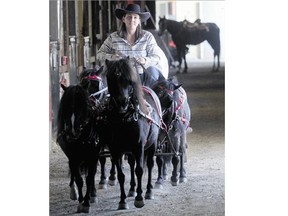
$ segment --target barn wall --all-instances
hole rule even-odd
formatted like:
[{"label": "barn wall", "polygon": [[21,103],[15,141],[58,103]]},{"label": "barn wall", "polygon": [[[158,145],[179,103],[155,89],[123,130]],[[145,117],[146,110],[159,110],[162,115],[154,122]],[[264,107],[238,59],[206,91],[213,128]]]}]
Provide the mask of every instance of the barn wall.
[{"label": "barn wall", "polygon": [[[225,60],[225,2],[223,1],[202,1],[201,4],[202,15],[201,18],[202,22],[213,22],[217,24],[220,29],[221,52],[220,56],[220,60],[223,61]],[[204,44],[203,42],[204,59],[211,59],[213,56],[213,52],[211,52],[211,48],[209,44],[206,42]]]}]

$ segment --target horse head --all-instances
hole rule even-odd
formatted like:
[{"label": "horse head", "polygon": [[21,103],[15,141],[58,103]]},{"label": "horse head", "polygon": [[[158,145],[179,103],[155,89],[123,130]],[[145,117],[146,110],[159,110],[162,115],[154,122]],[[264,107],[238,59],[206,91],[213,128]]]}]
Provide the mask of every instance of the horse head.
[{"label": "horse head", "polygon": [[96,105],[105,97],[106,85],[107,87],[106,81],[102,75],[103,70],[103,66],[99,68],[89,69],[85,69],[80,75],[79,79],[80,81],[80,85],[89,92],[90,96],[94,101]]},{"label": "horse head", "polygon": [[79,85],[73,85],[68,87],[62,86],[64,92],[61,99],[59,107],[58,122],[58,138],[64,138],[61,136],[65,135],[65,139],[69,142],[78,140],[82,135],[83,130],[89,122],[89,109],[90,111],[89,104],[89,100],[87,91]]},{"label": "horse head", "polygon": [[105,60],[105,66],[107,73],[107,80],[108,90],[110,95],[110,99],[112,107],[119,113],[126,113],[130,106],[134,108],[141,103],[140,98],[143,93],[141,88],[141,84],[139,76],[132,65],[132,64],[128,57],[127,59],[122,59],[114,61]]},{"label": "horse head", "polygon": [[153,88],[152,88],[158,97],[160,101],[162,109],[164,111],[170,108],[174,100],[174,94],[175,90],[176,90],[182,86],[182,84],[178,85],[173,82],[173,78],[169,78],[169,79],[162,81],[159,82],[154,85]]},{"label": "horse head", "polygon": [[162,18],[159,16],[159,20],[158,24],[159,28],[158,35],[161,36],[162,36],[164,32],[167,28],[167,20],[165,16]]}]

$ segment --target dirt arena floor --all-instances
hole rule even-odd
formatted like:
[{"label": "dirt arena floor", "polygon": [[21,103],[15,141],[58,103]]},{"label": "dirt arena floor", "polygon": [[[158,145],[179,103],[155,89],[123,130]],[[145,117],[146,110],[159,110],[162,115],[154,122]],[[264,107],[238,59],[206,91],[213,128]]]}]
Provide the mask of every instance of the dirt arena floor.
[{"label": "dirt arena floor", "polygon": [[[98,202],[91,205],[90,213],[86,214],[80,213],[76,213],[78,202],[70,200],[69,195],[70,192],[69,187],[68,166],[67,159],[58,146],[54,143],[51,144],[50,159],[50,216],[63,215],[101,215],[105,216],[116,215],[120,216],[129,215],[170,216],[191,215],[220,216],[225,215],[225,127],[225,68],[223,62],[220,72],[211,73],[212,63],[199,63],[195,64],[189,64],[190,68],[187,74],[176,74],[179,81],[183,86],[187,92],[188,98],[192,113],[191,125],[193,132],[188,135],[188,153],[186,167],[188,182],[179,184],[178,186],[172,186],[167,179],[162,190],[158,189],[154,191],[155,200],[146,200],[144,208],[138,209],[133,205],[133,198],[127,198],[130,210],[117,210],[120,194],[119,183],[115,186],[108,186],[108,189],[97,190]],[[124,169],[126,173],[126,189],[129,189],[128,163],[124,162]],[[157,167],[155,162],[153,180],[153,185],[156,180]],[[147,180],[147,173],[145,173],[144,180],[144,194]],[[96,178],[96,182],[99,183],[99,172],[97,172]],[[171,166],[168,170],[169,179],[171,175]],[[173,70],[170,74],[174,75]]]}]

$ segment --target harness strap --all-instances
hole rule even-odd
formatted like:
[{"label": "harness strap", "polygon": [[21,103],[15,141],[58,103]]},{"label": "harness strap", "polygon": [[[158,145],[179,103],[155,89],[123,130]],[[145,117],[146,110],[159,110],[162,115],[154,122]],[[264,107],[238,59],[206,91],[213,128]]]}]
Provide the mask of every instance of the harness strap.
[{"label": "harness strap", "polygon": [[106,87],[101,90],[99,90],[99,91],[94,93],[89,96],[90,97],[92,97],[100,94],[109,89],[107,88],[109,87]]},{"label": "harness strap", "polygon": [[95,80],[101,81],[102,79],[102,78],[96,75],[90,75],[86,77],[84,77],[84,79]]},{"label": "harness strap", "polygon": [[180,101],[174,101],[172,104],[171,111],[173,112],[174,116],[172,120],[169,124],[168,131],[171,128],[174,121],[179,120],[183,122],[183,123],[188,122],[188,128],[190,124],[190,123],[185,117],[185,112],[181,117],[178,113],[178,109],[179,111],[180,109],[184,103],[187,99],[187,95],[183,88],[182,87],[178,89],[182,94],[180,95],[182,95],[180,99],[178,100]]}]

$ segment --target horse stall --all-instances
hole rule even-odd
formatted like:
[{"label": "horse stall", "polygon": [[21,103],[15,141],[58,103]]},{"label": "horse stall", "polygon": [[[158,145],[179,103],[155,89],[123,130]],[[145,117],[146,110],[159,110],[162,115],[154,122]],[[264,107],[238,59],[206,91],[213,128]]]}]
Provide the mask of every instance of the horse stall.
[{"label": "horse stall", "polygon": [[[82,212],[88,215],[175,215],[225,215],[224,164],[224,121],[225,69],[222,65],[218,73],[211,73],[210,64],[190,64],[187,73],[177,73],[177,69],[170,67],[169,76],[174,77],[179,85],[173,86],[185,90],[187,96],[181,96],[174,107],[178,107],[185,97],[188,102],[191,115],[185,148],[186,156],[180,160],[181,150],[167,151],[158,148],[154,157],[153,168],[151,177],[153,192],[153,196],[146,197],[138,206],[134,206],[134,192],[132,197],[128,196],[124,205],[119,202],[120,194],[119,183],[110,179],[112,175],[115,181],[115,164],[110,160],[105,161],[105,167],[102,159],[98,164],[97,171],[93,182],[90,175],[87,179],[91,193],[81,198],[79,204],[79,195],[71,178],[70,183],[69,161],[63,150],[68,142],[62,142],[61,148],[58,141],[64,137],[62,132],[58,130],[57,118],[60,104],[63,95],[68,86],[73,85],[93,87],[92,83],[99,83],[103,78],[97,65],[96,58],[97,50],[109,34],[117,29],[119,22],[113,14],[115,9],[119,7],[124,7],[129,3],[137,3],[141,5],[142,10],[149,11],[152,16],[143,27],[152,33],[172,66],[176,60],[175,50],[169,36],[159,36],[158,17],[165,15],[169,18],[173,18],[173,11],[177,5],[177,1],[136,1],[68,0],[50,1],[50,69],[51,143],[49,155],[49,186],[50,194],[49,199],[50,215],[66,215]],[[168,177],[163,177],[162,187],[157,187],[157,180],[163,173],[156,165],[156,156],[177,156],[186,169],[181,175],[186,177],[179,180],[181,176],[176,174],[180,169],[180,164],[173,168],[172,163],[164,169]],[[125,156],[120,167],[125,177],[125,182],[124,186],[126,194],[131,195],[128,191],[134,184],[131,177],[135,172],[130,170],[131,158]],[[149,178],[149,172],[147,166],[143,170],[142,190],[151,189],[150,185],[145,186]],[[105,147],[99,159],[110,158],[110,152]],[[86,152],[92,158],[88,147],[88,151],[81,150],[82,159],[87,159]],[[83,191],[87,189],[85,180],[87,176],[83,173]],[[84,130],[83,125],[89,124],[86,118],[78,131]],[[96,87],[103,93],[105,87],[101,84]],[[99,94],[90,92],[89,98],[94,98]],[[174,145],[167,136],[162,143],[167,142]],[[164,88],[160,87],[157,94],[159,98]],[[90,208],[82,207],[83,202],[89,203]],[[100,150],[92,144],[91,149],[96,152]],[[99,143],[98,137],[93,137],[93,143]],[[184,118],[177,116],[178,120],[188,123]],[[135,135],[125,131],[127,137]],[[171,89],[166,89],[165,93],[172,93]],[[61,108],[62,113],[70,108]],[[110,177],[104,173],[110,170]],[[110,115],[114,116],[114,110],[110,111]],[[91,139],[86,142],[91,146]],[[78,177],[77,184],[82,184]],[[177,126],[174,126],[175,130],[177,135]],[[161,130],[170,131],[162,127]],[[123,139],[121,133],[117,135]],[[98,104],[96,99],[93,103]],[[75,120],[76,116],[70,119]],[[72,138],[73,143],[76,137]]]}]

